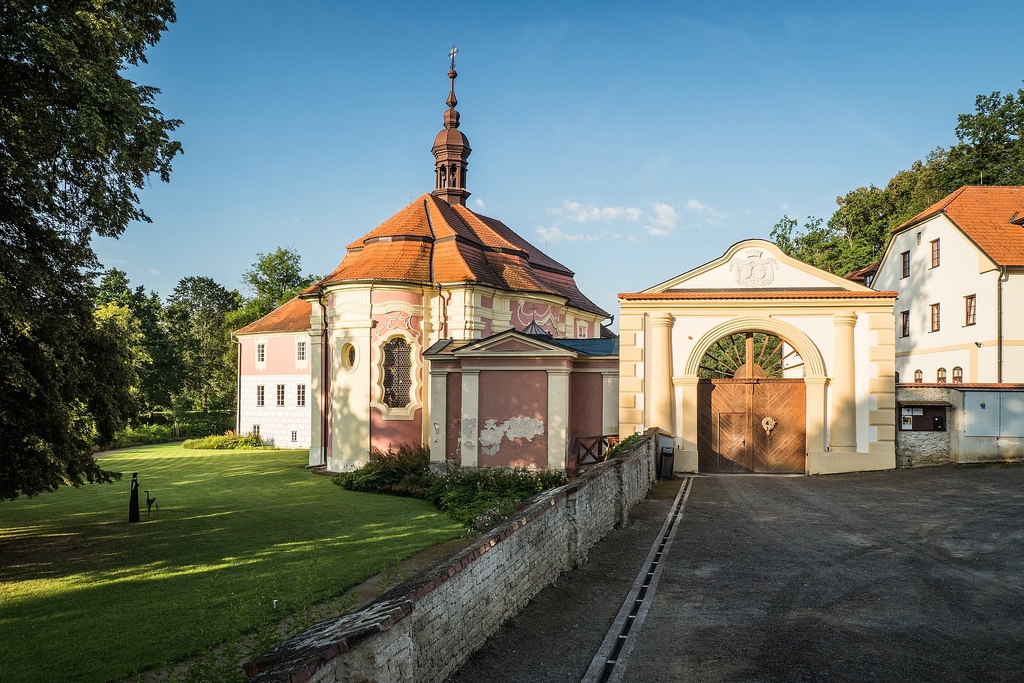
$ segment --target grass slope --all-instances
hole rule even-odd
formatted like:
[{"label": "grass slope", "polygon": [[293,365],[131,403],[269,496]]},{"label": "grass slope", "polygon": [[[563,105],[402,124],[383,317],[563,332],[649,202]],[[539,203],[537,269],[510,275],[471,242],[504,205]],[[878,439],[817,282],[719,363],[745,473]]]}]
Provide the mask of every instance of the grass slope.
[{"label": "grass slope", "polygon": [[[424,501],[357,493],[340,489],[330,479],[304,471],[305,451],[187,451],[172,443],[120,452],[102,459],[105,467],[123,472],[124,478],[113,485],[92,485],[0,504],[0,681],[116,681],[139,669],[180,659],[321,599],[340,594],[385,567],[417,551],[458,536],[462,530]],[[144,494],[140,491],[143,523],[127,524],[130,473],[139,472],[140,486],[157,496],[161,509],[147,520]],[[274,598],[280,601],[279,611],[271,609]]]}]

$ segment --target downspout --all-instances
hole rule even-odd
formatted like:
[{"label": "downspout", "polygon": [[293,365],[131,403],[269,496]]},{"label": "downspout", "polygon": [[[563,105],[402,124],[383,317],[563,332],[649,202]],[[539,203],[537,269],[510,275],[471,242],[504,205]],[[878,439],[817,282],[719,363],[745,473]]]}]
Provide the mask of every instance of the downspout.
[{"label": "downspout", "polygon": [[1006,266],[999,266],[999,271],[997,289],[997,383],[1003,383],[1003,282],[1006,276]]},{"label": "downspout", "polygon": [[321,398],[320,402],[321,418],[321,428],[320,459],[322,465],[326,465],[327,461],[329,398],[330,394],[329,349],[327,311],[323,299],[323,289],[322,285],[317,288],[317,301],[321,309]]}]

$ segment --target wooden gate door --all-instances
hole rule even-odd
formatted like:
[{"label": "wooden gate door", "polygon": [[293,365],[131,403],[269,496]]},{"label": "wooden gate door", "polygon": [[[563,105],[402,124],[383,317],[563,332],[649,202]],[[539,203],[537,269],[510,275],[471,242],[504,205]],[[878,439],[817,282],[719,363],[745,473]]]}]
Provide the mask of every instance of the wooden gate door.
[{"label": "wooden gate door", "polygon": [[806,394],[804,380],[770,379],[702,380],[698,386],[698,431],[699,471],[704,472],[729,473],[804,473]]}]

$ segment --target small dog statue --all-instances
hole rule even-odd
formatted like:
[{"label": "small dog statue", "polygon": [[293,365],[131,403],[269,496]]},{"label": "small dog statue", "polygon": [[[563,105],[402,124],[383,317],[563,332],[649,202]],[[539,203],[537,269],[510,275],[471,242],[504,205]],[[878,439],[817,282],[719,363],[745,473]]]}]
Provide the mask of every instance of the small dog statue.
[{"label": "small dog statue", "polygon": [[150,490],[145,490],[147,497],[146,501],[147,509],[147,517],[149,517],[154,506],[155,506],[159,512],[159,506],[157,503],[157,497],[150,497]]}]

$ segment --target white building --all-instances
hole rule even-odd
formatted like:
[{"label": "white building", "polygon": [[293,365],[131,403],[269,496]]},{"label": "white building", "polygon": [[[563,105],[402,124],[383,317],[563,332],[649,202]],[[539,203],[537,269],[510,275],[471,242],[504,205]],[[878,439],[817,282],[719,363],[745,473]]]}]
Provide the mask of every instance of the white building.
[{"label": "white building", "polygon": [[984,187],[970,186],[961,188],[895,229],[871,287],[900,293],[895,307],[897,382],[908,383],[1024,383],[1024,187]]}]

